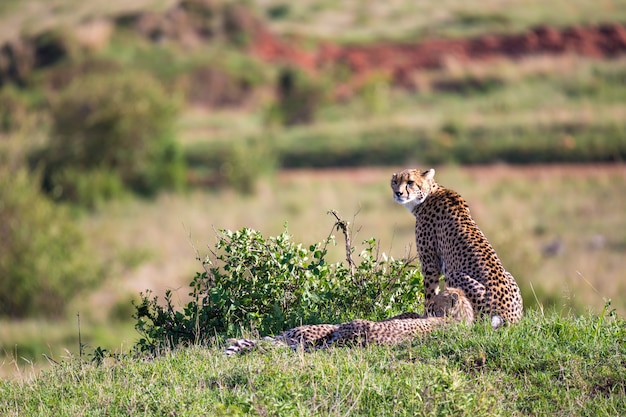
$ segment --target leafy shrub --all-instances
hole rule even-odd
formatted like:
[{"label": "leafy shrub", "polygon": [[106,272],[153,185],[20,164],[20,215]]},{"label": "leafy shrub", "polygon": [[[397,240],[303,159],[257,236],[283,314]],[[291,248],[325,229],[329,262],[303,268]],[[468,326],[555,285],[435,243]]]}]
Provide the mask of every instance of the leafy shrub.
[{"label": "leafy shrub", "polygon": [[28,105],[15,88],[8,86],[0,90],[0,132],[10,132],[17,131],[27,123],[28,119]]},{"label": "leafy shrub", "polygon": [[230,187],[244,194],[253,192],[260,177],[273,172],[277,164],[276,154],[269,139],[259,137],[238,141],[231,141],[227,143],[202,143],[188,148],[185,155],[190,170],[200,177],[204,178],[204,182],[219,187]]},{"label": "leafy shrub", "polygon": [[63,198],[74,202],[83,207],[92,208],[98,207],[102,203],[108,200],[119,198],[124,194],[125,188],[118,173],[107,168],[98,168],[86,171],[70,167],[54,172],[51,178],[56,187],[56,190],[62,190],[63,194]]},{"label": "leafy shrub", "polygon": [[18,317],[33,316],[53,316],[62,314],[68,301],[83,289],[94,283],[99,273],[85,247],[83,237],[74,224],[68,212],[62,207],[54,204],[41,194],[37,186],[37,181],[24,169],[9,173],[5,168],[0,170],[0,316]]},{"label": "leafy shrub", "polygon": [[368,113],[369,114],[380,114],[389,107],[390,90],[391,82],[390,76],[388,74],[381,72],[373,72],[367,76],[357,90],[357,94],[363,102]]},{"label": "leafy shrub", "polygon": [[269,19],[274,20],[281,20],[287,18],[291,11],[291,6],[287,3],[279,3],[274,5],[269,6],[266,11],[266,15]]},{"label": "leafy shrub", "polygon": [[277,89],[278,97],[277,102],[274,106],[270,108],[268,117],[270,122],[279,122],[284,125],[288,126],[311,123],[315,118],[316,113],[323,102],[325,98],[326,94],[325,88],[322,82],[307,75],[304,71],[289,67],[283,69],[278,75]]},{"label": "leafy shrub", "polygon": [[226,184],[243,193],[251,193],[255,190],[256,183],[260,175],[271,172],[275,167],[275,158],[271,151],[271,147],[260,139],[251,139],[243,143],[236,142],[228,148],[227,156],[220,165],[220,177]]},{"label": "leafy shrub", "polygon": [[[178,312],[172,304],[171,292],[166,293],[164,305],[149,293],[141,295],[141,300],[135,307],[136,328],[143,336],[136,346],[139,350],[153,352],[164,346],[172,347],[184,344],[203,343],[216,334],[235,335],[243,329],[255,329],[264,334],[273,334],[303,324],[346,321],[356,317],[379,319],[407,310],[417,310],[422,304],[421,294],[423,287],[422,276],[410,262],[389,258],[384,254],[378,254],[376,239],[367,240],[359,255],[360,264],[351,266],[351,256],[346,258],[346,262],[330,263],[326,260],[329,248],[335,245],[335,238],[331,235],[325,241],[307,246],[294,243],[286,231],[278,236],[265,238],[257,231],[246,228],[237,231],[221,230],[212,260],[207,258],[203,263],[205,271],[196,275],[191,283],[191,301]],[[351,255],[355,248],[349,247],[348,251]]]},{"label": "leafy shrub", "polygon": [[37,35],[31,40],[34,48],[36,65],[39,67],[47,67],[55,64],[63,60],[75,60],[81,55],[81,49],[77,40],[76,35],[68,28],[61,27],[45,31]]},{"label": "leafy shrub", "polygon": [[[173,129],[176,113],[176,107],[159,83],[146,73],[126,71],[112,74],[87,74],[72,82],[64,92],[52,102],[52,135],[49,145],[42,154],[44,169],[44,188],[56,198],[77,201],[92,201],[98,197],[91,195],[85,196],[80,193],[84,190],[93,194],[95,190],[101,190],[103,199],[111,194],[111,189],[118,180],[126,187],[138,193],[149,195],[161,188],[178,188],[184,184],[185,171],[182,154],[173,138]],[[102,186],[103,177],[109,177],[103,181],[109,184]]]},{"label": "leafy shrub", "polygon": [[626,130],[623,123],[592,124],[578,123],[560,125],[506,126],[493,126],[468,127],[456,121],[446,121],[439,129],[434,130],[398,124],[393,124],[346,130],[298,129],[275,133],[272,138],[279,166],[284,168],[391,165],[402,163],[437,164],[449,163],[468,164],[482,164],[502,162],[516,164],[539,163],[610,162],[625,160],[626,156]]}]

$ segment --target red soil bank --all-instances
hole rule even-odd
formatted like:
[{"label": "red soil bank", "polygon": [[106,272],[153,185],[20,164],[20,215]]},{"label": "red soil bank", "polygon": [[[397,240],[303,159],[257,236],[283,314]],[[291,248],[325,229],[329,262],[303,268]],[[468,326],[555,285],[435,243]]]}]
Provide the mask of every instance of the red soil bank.
[{"label": "red soil bank", "polygon": [[411,72],[421,69],[431,69],[440,67],[446,58],[453,57],[460,61],[472,61],[502,58],[514,59],[528,55],[547,54],[559,55],[572,54],[600,59],[615,57],[626,52],[626,26],[622,24],[606,24],[598,26],[586,27],[576,26],[563,29],[541,26],[522,34],[504,35],[491,34],[467,39],[429,39],[413,43],[378,43],[362,45],[338,45],[328,42],[322,44],[315,52],[306,52],[272,34],[264,27],[258,26],[253,38],[252,52],[261,58],[270,61],[280,61],[311,70],[321,69],[339,63],[347,65],[355,75],[376,71],[384,71],[391,75],[395,83],[401,85],[409,82]]}]

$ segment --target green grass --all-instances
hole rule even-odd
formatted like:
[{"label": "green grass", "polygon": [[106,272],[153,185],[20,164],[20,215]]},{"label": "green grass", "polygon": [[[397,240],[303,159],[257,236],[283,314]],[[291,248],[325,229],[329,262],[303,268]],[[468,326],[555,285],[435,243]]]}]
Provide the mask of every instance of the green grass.
[{"label": "green grass", "polygon": [[395,347],[344,347],[311,353],[293,352],[285,348],[268,348],[237,357],[225,358],[219,346],[180,349],[152,360],[133,358],[110,359],[100,366],[69,360],[29,380],[18,382],[0,381],[0,413],[7,416],[30,415],[86,416],[149,415],[193,416],[198,415],[349,415],[360,416],[469,415],[473,416],[510,415],[623,415],[626,411],[626,324],[622,319],[591,315],[565,318],[553,312],[543,316],[533,310],[518,325],[493,332],[485,322],[470,329],[460,327],[437,332],[421,340]]},{"label": "green grass", "polygon": [[110,17],[123,13],[144,10],[162,11],[173,5],[175,0],[113,0],[105,2],[95,1],[60,0],[3,0],[0,6],[0,43],[13,39],[22,34],[32,35],[51,28],[60,27],[74,28],[81,23],[94,19]]},{"label": "green grass", "polygon": [[[47,368],[54,361],[61,362],[64,358],[80,356],[78,323],[77,316],[75,315],[64,320],[27,319],[16,321],[0,320],[0,379],[27,378],[43,368]],[[128,351],[139,337],[130,321],[130,315],[123,321],[114,321],[102,322],[89,317],[88,313],[81,314],[80,339],[83,345],[83,354],[87,355],[99,346],[103,346],[113,352]],[[127,298],[128,307],[131,303]]]},{"label": "green grass", "polygon": [[[203,113],[196,110],[183,113],[180,124],[180,137],[186,148],[188,162],[193,169],[218,168],[227,154],[221,150],[254,138],[272,151],[280,167],[317,167],[391,165],[411,161],[427,164],[450,162],[464,164],[503,162],[515,163],[620,161],[626,157],[626,126],[623,121],[626,113],[623,103],[626,98],[626,59],[600,62],[566,56],[562,58],[529,58],[520,62],[479,63],[454,65],[422,75],[423,91],[417,93],[385,88],[372,97],[360,92],[348,103],[328,103],[320,107],[316,122],[310,125],[281,129],[268,128],[264,123],[264,108],[251,112],[232,112]],[[456,90],[438,91],[436,85],[455,85]]]},{"label": "green grass", "polygon": [[[348,42],[362,42],[384,39],[413,39],[428,36],[469,36],[490,32],[518,32],[540,24],[547,24],[560,26],[626,20],[626,3],[622,0],[603,0],[599,2],[591,2],[587,0],[557,0],[546,3],[529,0],[517,0],[504,3],[496,0],[482,1],[480,9],[460,0],[449,0],[435,3],[406,0],[395,0],[382,3],[370,3],[359,1],[334,2],[326,0],[306,0],[295,2],[280,0],[253,0],[247,2],[269,21],[271,28],[279,33]],[[23,32],[31,34],[56,26],[74,27],[82,21],[138,10],[163,10],[174,4],[174,0],[112,0],[107,2],[66,0],[4,0],[0,5],[0,42],[10,39]]]},{"label": "green grass", "polygon": [[[563,26],[575,24],[589,24],[611,21],[624,21],[626,17],[626,3],[622,0],[604,0],[599,2],[558,0],[547,3],[530,0],[515,0],[504,3],[496,0],[481,1],[480,6],[459,0],[447,0],[436,2],[401,0],[394,0],[383,3],[372,3],[360,1],[335,2],[327,0],[304,0],[296,2],[281,0],[252,0],[268,18],[273,29],[281,33],[310,36],[344,42],[364,42],[383,39],[412,39],[424,37],[442,37],[471,36],[489,32],[518,32],[540,24]],[[278,16],[272,13],[279,5],[283,8]]]}]

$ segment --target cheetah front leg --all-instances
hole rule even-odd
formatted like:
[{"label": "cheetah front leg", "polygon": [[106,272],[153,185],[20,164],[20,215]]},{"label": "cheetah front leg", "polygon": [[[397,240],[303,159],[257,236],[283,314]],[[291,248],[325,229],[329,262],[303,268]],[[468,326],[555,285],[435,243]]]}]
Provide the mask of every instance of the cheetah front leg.
[{"label": "cheetah front leg", "polygon": [[425,304],[428,304],[437,293],[439,289],[440,278],[442,274],[439,257],[434,253],[420,251],[419,256],[422,272],[424,279],[424,294]]}]

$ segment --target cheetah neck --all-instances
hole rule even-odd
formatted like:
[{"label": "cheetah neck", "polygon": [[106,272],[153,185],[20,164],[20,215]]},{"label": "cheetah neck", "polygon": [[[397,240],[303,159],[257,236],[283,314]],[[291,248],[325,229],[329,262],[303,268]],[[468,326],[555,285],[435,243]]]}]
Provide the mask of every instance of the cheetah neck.
[{"label": "cheetah neck", "polygon": [[438,184],[437,183],[433,183],[431,188],[424,198],[420,200],[413,200],[405,204],[405,206],[417,219],[420,213],[427,202],[433,199],[437,193],[445,189]]}]

